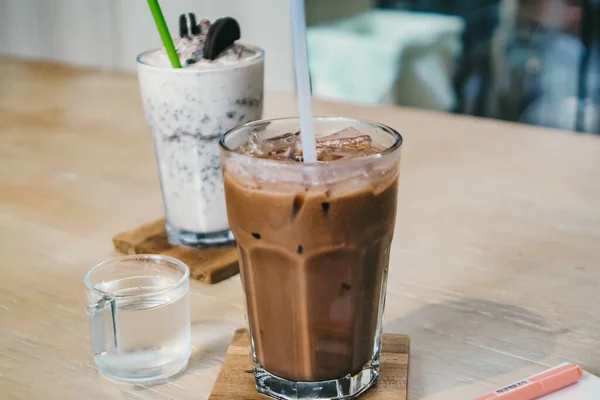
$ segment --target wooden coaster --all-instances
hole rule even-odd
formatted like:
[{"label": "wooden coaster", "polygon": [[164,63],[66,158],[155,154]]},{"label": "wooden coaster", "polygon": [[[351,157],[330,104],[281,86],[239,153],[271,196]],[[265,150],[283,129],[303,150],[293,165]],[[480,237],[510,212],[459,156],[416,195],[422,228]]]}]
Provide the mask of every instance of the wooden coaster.
[{"label": "wooden coaster", "polygon": [[237,274],[239,270],[237,248],[231,247],[204,249],[196,249],[169,245],[167,238],[165,220],[162,219],[143,225],[130,231],[120,233],[113,237],[113,243],[116,250],[126,254],[157,254],[171,256],[184,262],[189,268],[191,277],[209,284],[216,283]]},{"label": "wooden coaster", "polygon": [[[208,400],[265,400],[266,398],[256,392],[252,370],[249,337],[245,328],[236,331],[227,352],[215,385]],[[377,384],[360,397],[361,400],[406,400],[407,394],[407,386],[410,338],[405,335],[383,334],[382,352],[380,360],[380,372]]]}]

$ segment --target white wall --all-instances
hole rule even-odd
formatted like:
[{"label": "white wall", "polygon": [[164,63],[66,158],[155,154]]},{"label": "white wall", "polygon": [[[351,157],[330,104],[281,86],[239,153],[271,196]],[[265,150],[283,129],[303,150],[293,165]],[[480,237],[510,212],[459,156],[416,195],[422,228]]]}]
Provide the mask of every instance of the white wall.
[{"label": "white wall", "polygon": [[[135,70],[135,56],[143,50],[160,46],[160,40],[145,0],[0,0],[0,53],[25,57],[51,59],[80,65]],[[162,0],[161,5],[172,34],[177,35],[178,16],[185,12],[194,12],[198,18],[215,19],[222,16],[232,16],[240,22],[243,40],[263,47],[266,52],[266,75],[265,84],[267,89],[291,91],[294,87],[288,0]],[[350,15],[371,7],[373,0],[307,0],[307,22],[316,23]]]},{"label": "white wall", "polygon": [[113,65],[111,34],[112,23],[109,2],[89,0],[0,0],[0,52],[28,57],[53,58],[79,64],[109,66]]},{"label": "white wall", "polygon": [[[28,57],[58,60],[75,64],[134,70],[136,55],[146,49],[160,46],[160,40],[145,0],[0,0],[0,53]],[[184,12],[194,12],[198,18],[208,18],[212,20],[221,16],[231,15],[241,23],[243,40],[263,47],[266,52],[266,88],[270,90],[294,90],[288,0],[162,0],[161,5],[172,34],[176,36],[178,16]]]}]

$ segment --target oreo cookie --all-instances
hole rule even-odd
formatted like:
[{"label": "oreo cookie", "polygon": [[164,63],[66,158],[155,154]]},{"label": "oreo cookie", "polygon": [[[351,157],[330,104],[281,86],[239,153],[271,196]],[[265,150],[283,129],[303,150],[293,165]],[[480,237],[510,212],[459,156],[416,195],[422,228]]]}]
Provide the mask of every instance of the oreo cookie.
[{"label": "oreo cookie", "polygon": [[222,52],[236,41],[241,38],[241,33],[239,23],[233,18],[229,17],[226,17],[215,20],[211,25],[207,33],[204,46],[203,57],[210,60],[214,60]]},{"label": "oreo cookie", "polygon": [[179,18],[179,34],[181,38],[194,36],[200,33],[200,27],[197,25],[195,15],[194,13],[188,13],[186,14],[181,14]]}]

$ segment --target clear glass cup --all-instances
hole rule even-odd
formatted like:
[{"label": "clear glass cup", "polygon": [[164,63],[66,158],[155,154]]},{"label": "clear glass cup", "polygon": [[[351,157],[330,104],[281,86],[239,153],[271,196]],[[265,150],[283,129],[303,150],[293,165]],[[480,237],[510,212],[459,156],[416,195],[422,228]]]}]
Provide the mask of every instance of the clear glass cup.
[{"label": "clear glass cup", "polygon": [[348,137],[367,134],[381,151],[377,154],[356,158],[311,164],[254,157],[234,151],[253,133],[265,140],[300,130],[298,118],[258,121],[235,128],[221,138],[223,173],[229,223],[238,245],[254,366],[255,383],[258,391],[276,399],[350,399],[358,396],[374,384],[378,378],[382,325],[390,249],[395,226],[401,140],[399,133],[385,125],[342,118],[321,117],[314,120],[317,138],[343,130]]},{"label": "clear glass cup", "polygon": [[247,51],[253,51],[255,55],[237,62],[204,64],[200,63],[190,67],[175,69],[169,65],[157,67],[155,51],[144,52],[137,57],[139,85],[146,118],[152,134],[161,189],[168,239],[171,244],[198,248],[233,244],[234,239],[228,226],[223,188],[218,140],[220,136],[237,125],[262,118],[264,83],[264,52],[257,47],[245,45]]},{"label": "clear glass cup", "polygon": [[109,259],[98,264],[88,272],[85,278],[88,305],[87,309],[90,320],[90,339],[95,361],[101,372],[110,378],[122,381],[135,382],[145,382],[162,380],[177,373],[185,368],[191,353],[190,324],[189,269],[183,262],[171,257],[156,255],[133,255]]}]

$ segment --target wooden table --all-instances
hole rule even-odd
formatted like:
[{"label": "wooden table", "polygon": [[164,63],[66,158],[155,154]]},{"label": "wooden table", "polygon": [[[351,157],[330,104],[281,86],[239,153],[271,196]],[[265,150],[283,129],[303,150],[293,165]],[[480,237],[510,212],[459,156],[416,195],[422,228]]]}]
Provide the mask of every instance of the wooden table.
[{"label": "wooden table", "polygon": [[[480,119],[402,109],[356,106],[318,101],[315,113],[377,120],[399,129],[405,137],[397,229],[392,251],[384,330],[412,335],[409,399],[468,399],[563,361],[577,362],[592,373],[600,374],[600,138]],[[242,295],[239,276],[213,286],[192,283],[193,355],[189,371],[168,383],[155,386],[117,384],[102,377],[94,365],[89,344],[82,277],[93,264],[112,255],[111,235],[161,215],[161,203],[150,135],[144,120],[135,77],[127,74],[86,70],[0,58],[0,363],[0,399],[207,399],[234,330],[244,325]],[[295,114],[292,95],[269,93],[266,99],[266,117]]]}]

